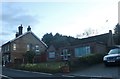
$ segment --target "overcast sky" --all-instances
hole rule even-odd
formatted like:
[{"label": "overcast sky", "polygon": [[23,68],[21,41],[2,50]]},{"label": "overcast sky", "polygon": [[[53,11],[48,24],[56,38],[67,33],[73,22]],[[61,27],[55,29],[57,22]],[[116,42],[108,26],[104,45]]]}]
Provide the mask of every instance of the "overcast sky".
[{"label": "overcast sky", "polygon": [[25,33],[28,25],[30,25],[32,29],[33,33],[34,33],[41,39],[44,34],[52,32],[53,34],[53,35],[58,32],[59,33],[63,35],[71,36],[76,37],[77,34],[79,34],[83,33],[86,29],[90,28],[98,31],[98,34],[101,34],[109,32],[109,30],[113,30],[113,29],[118,22],[118,1],[120,0],[80,0],[78,1],[66,0],[64,1],[59,1],[55,2],[55,1],[50,2],[46,1],[36,2],[8,2],[0,3],[1,6],[2,4],[2,11],[0,14],[0,15],[2,18],[0,21],[0,27],[1,31],[0,32],[0,36],[2,36],[0,45],[10,40],[15,38],[15,34],[18,30],[18,26],[22,24],[23,26],[23,33]]}]

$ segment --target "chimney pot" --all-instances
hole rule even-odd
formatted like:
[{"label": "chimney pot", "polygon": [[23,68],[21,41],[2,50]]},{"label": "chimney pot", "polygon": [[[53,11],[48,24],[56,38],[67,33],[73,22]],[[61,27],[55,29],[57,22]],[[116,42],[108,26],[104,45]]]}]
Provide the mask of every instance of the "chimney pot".
[{"label": "chimney pot", "polygon": [[109,33],[112,34],[112,30],[109,30]]},{"label": "chimney pot", "polygon": [[27,31],[31,31],[31,27],[29,26],[28,25]]},{"label": "chimney pot", "polygon": [[20,35],[18,34],[20,33],[16,32],[16,38]]},{"label": "chimney pot", "polygon": [[19,33],[19,35],[22,35],[22,32],[23,28],[21,23],[21,26],[18,27]]}]

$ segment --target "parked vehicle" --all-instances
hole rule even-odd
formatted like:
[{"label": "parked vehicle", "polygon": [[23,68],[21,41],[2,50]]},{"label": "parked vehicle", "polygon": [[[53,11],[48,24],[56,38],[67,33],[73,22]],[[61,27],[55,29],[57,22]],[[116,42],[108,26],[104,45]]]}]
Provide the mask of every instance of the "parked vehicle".
[{"label": "parked vehicle", "polygon": [[113,48],[115,49],[111,49],[108,54],[109,55],[104,56],[103,60],[105,65],[105,66],[116,65],[120,65],[120,48]]}]

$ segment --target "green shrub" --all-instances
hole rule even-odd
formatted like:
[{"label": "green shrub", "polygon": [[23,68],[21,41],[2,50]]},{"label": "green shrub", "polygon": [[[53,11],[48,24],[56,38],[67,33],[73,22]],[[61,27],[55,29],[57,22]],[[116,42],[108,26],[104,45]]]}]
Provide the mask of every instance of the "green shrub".
[{"label": "green shrub", "polygon": [[79,59],[79,63],[82,65],[93,65],[98,64],[103,62],[103,60],[102,60],[104,55],[106,54],[92,54],[87,56],[81,57]]},{"label": "green shrub", "polygon": [[[28,70],[28,71],[37,71],[37,72],[50,72],[51,73],[61,72],[61,68],[65,64],[63,62],[46,62],[46,63],[40,63],[40,64],[22,64],[22,65],[20,65],[19,69]],[[60,66],[61,66],[61,67]]]},{"label": "green shrub", "polygon": [[101,63],[103,62],[103,58],[105,54],[100,54],[96,53],[98,54],[91,54],[81,57],[76,60],[75,59],[71,65],[71,67],[72,69],[77,68],[90,66]]}]

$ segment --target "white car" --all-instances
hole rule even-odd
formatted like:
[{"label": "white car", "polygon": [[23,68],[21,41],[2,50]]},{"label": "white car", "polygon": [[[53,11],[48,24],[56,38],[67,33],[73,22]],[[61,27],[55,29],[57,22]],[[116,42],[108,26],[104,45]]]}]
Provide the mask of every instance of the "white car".
[{"label": "white car", "polygon": [[104,56],[103,60],[105,65],[105,66],[114,65],[114,64],[117,65],[115,64],[119,65],[120,63],[120,48],[114,48],[116,49],[111,49],[108,54],[109,55]]}]

